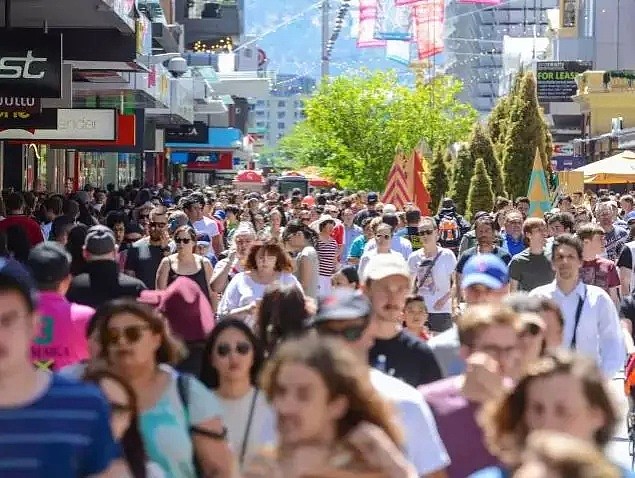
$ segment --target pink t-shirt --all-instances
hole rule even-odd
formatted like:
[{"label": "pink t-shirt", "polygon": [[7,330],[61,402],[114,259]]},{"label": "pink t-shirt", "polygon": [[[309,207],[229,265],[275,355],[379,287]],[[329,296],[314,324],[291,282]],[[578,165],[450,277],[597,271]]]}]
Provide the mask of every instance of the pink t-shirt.
[{"label": "pink t-shirt", "polygon": [[94,308],[69,302],[64,296],[55,292],[44,291],[39,294],[39,311],[41,326],[39,334],[33,341],[31,348],[31,358],[38,368],[53,370],[58,370],[67,365],[77,363],[88,358],[88,345],[85,333],[88,322],[95,312]]}]

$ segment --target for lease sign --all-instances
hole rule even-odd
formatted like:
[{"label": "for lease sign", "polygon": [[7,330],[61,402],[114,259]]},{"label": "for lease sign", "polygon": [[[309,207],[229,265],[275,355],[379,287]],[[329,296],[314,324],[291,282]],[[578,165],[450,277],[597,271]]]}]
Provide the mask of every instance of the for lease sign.
[{"label": "for lease sign", "polygon": [[592,69],[592,62],[586,61],[558,61],[552,62],[547,61],[543,62],[537,62],[537,90],[539,102],[571,102],[571,96],[575,95],[577,91],[576,79],[577,75],[586,71]]}]

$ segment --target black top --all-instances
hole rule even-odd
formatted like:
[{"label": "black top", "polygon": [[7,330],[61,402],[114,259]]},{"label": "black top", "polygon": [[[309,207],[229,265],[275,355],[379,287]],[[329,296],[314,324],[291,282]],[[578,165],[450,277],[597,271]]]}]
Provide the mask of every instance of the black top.
[{"label": "black top", "polygon": [[137,298],[146,287],[142,281],[119,272],[117,262],[110,260],[101,260],[87,263],[86,272],[74,277],[66,296],[68,301],[96,308],[110,300],[125,297]]},{"label": "black top", "polygon": [[370,365],[375,367],[378,363],[378,358],[381,354],[386,357],[385,368],[384,372],[398,378],[414,387],[433,382],[442,378],[441,370],[431,349],[426,342],[406,331],[402,330],[394,337],[390,339],[376,339],[375,344],[371,349],[369,355]]},{"label": "black top", "polygon": [[165,254],[163,247],[156,245],[151,245],[147,241],[136,243],[127,250],[126,262],[123,270],[134,272],[135,276],[143,282],[148,289],[155,289],[156,283],[156,276],[158,268]]},{"label": "black top", "polygon": [[180,274],[176,272],[173,268],[171,257],[169,260],[169,269],[167,283],[168,285],[175,281],[179,277],[186,277],[198,284],[202,291],[205,297],[210,301],[209,291],[208,287],[202,258],[196,262],[199,262],[200,267],[196,273],[192,274]]}]

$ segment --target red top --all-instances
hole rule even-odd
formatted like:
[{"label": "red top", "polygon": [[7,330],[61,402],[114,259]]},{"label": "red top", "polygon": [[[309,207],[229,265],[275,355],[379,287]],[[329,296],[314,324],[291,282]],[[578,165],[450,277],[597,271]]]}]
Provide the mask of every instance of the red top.
[{"label": "red top", "polygon": [[10,227],[15,226],[21,227],[25,232],[31,248],[44,241],[43,235],[40,227],[36,221],[31,218],[24,215],[11,215],[0,222],[0,232],[6,232]]}]

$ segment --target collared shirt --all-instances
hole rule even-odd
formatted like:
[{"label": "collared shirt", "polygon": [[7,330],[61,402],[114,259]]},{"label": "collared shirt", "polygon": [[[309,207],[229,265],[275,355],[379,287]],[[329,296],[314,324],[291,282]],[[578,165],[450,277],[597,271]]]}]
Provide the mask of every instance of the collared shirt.
[{"label": "collared shirt", "polygon": [[340,260],[341,264],[346,264],[349,254],[351,246],[354,240],[358,237],[363,234],[361,227],[354,225],[352,227],[348,227],[344,226],[344,242]]},{"label": "collared shirt", "polygon": [[533,296],[542,296],[554,300],[560,307],[564,317],[563,346],[570,347],[574,333],[576,311],[580,297],[584,300],[576,334],[576,349],[595,358],[607,377],[612,377],[622,366],[626,356],[618,314],[614,304],[608,294],[601,288],[580,282],[572,292],[566,295],[560,290],[555,280],[549,284],[538,287],[529,293]]},{"label": "collared shirt", "polygon": [[517,254],[521,252],[526,248],[523,237],[521,235],[518,239],[514,239],[510,234],[505,234],[503,241],[503,248],[507,250],[512,257]]}]

